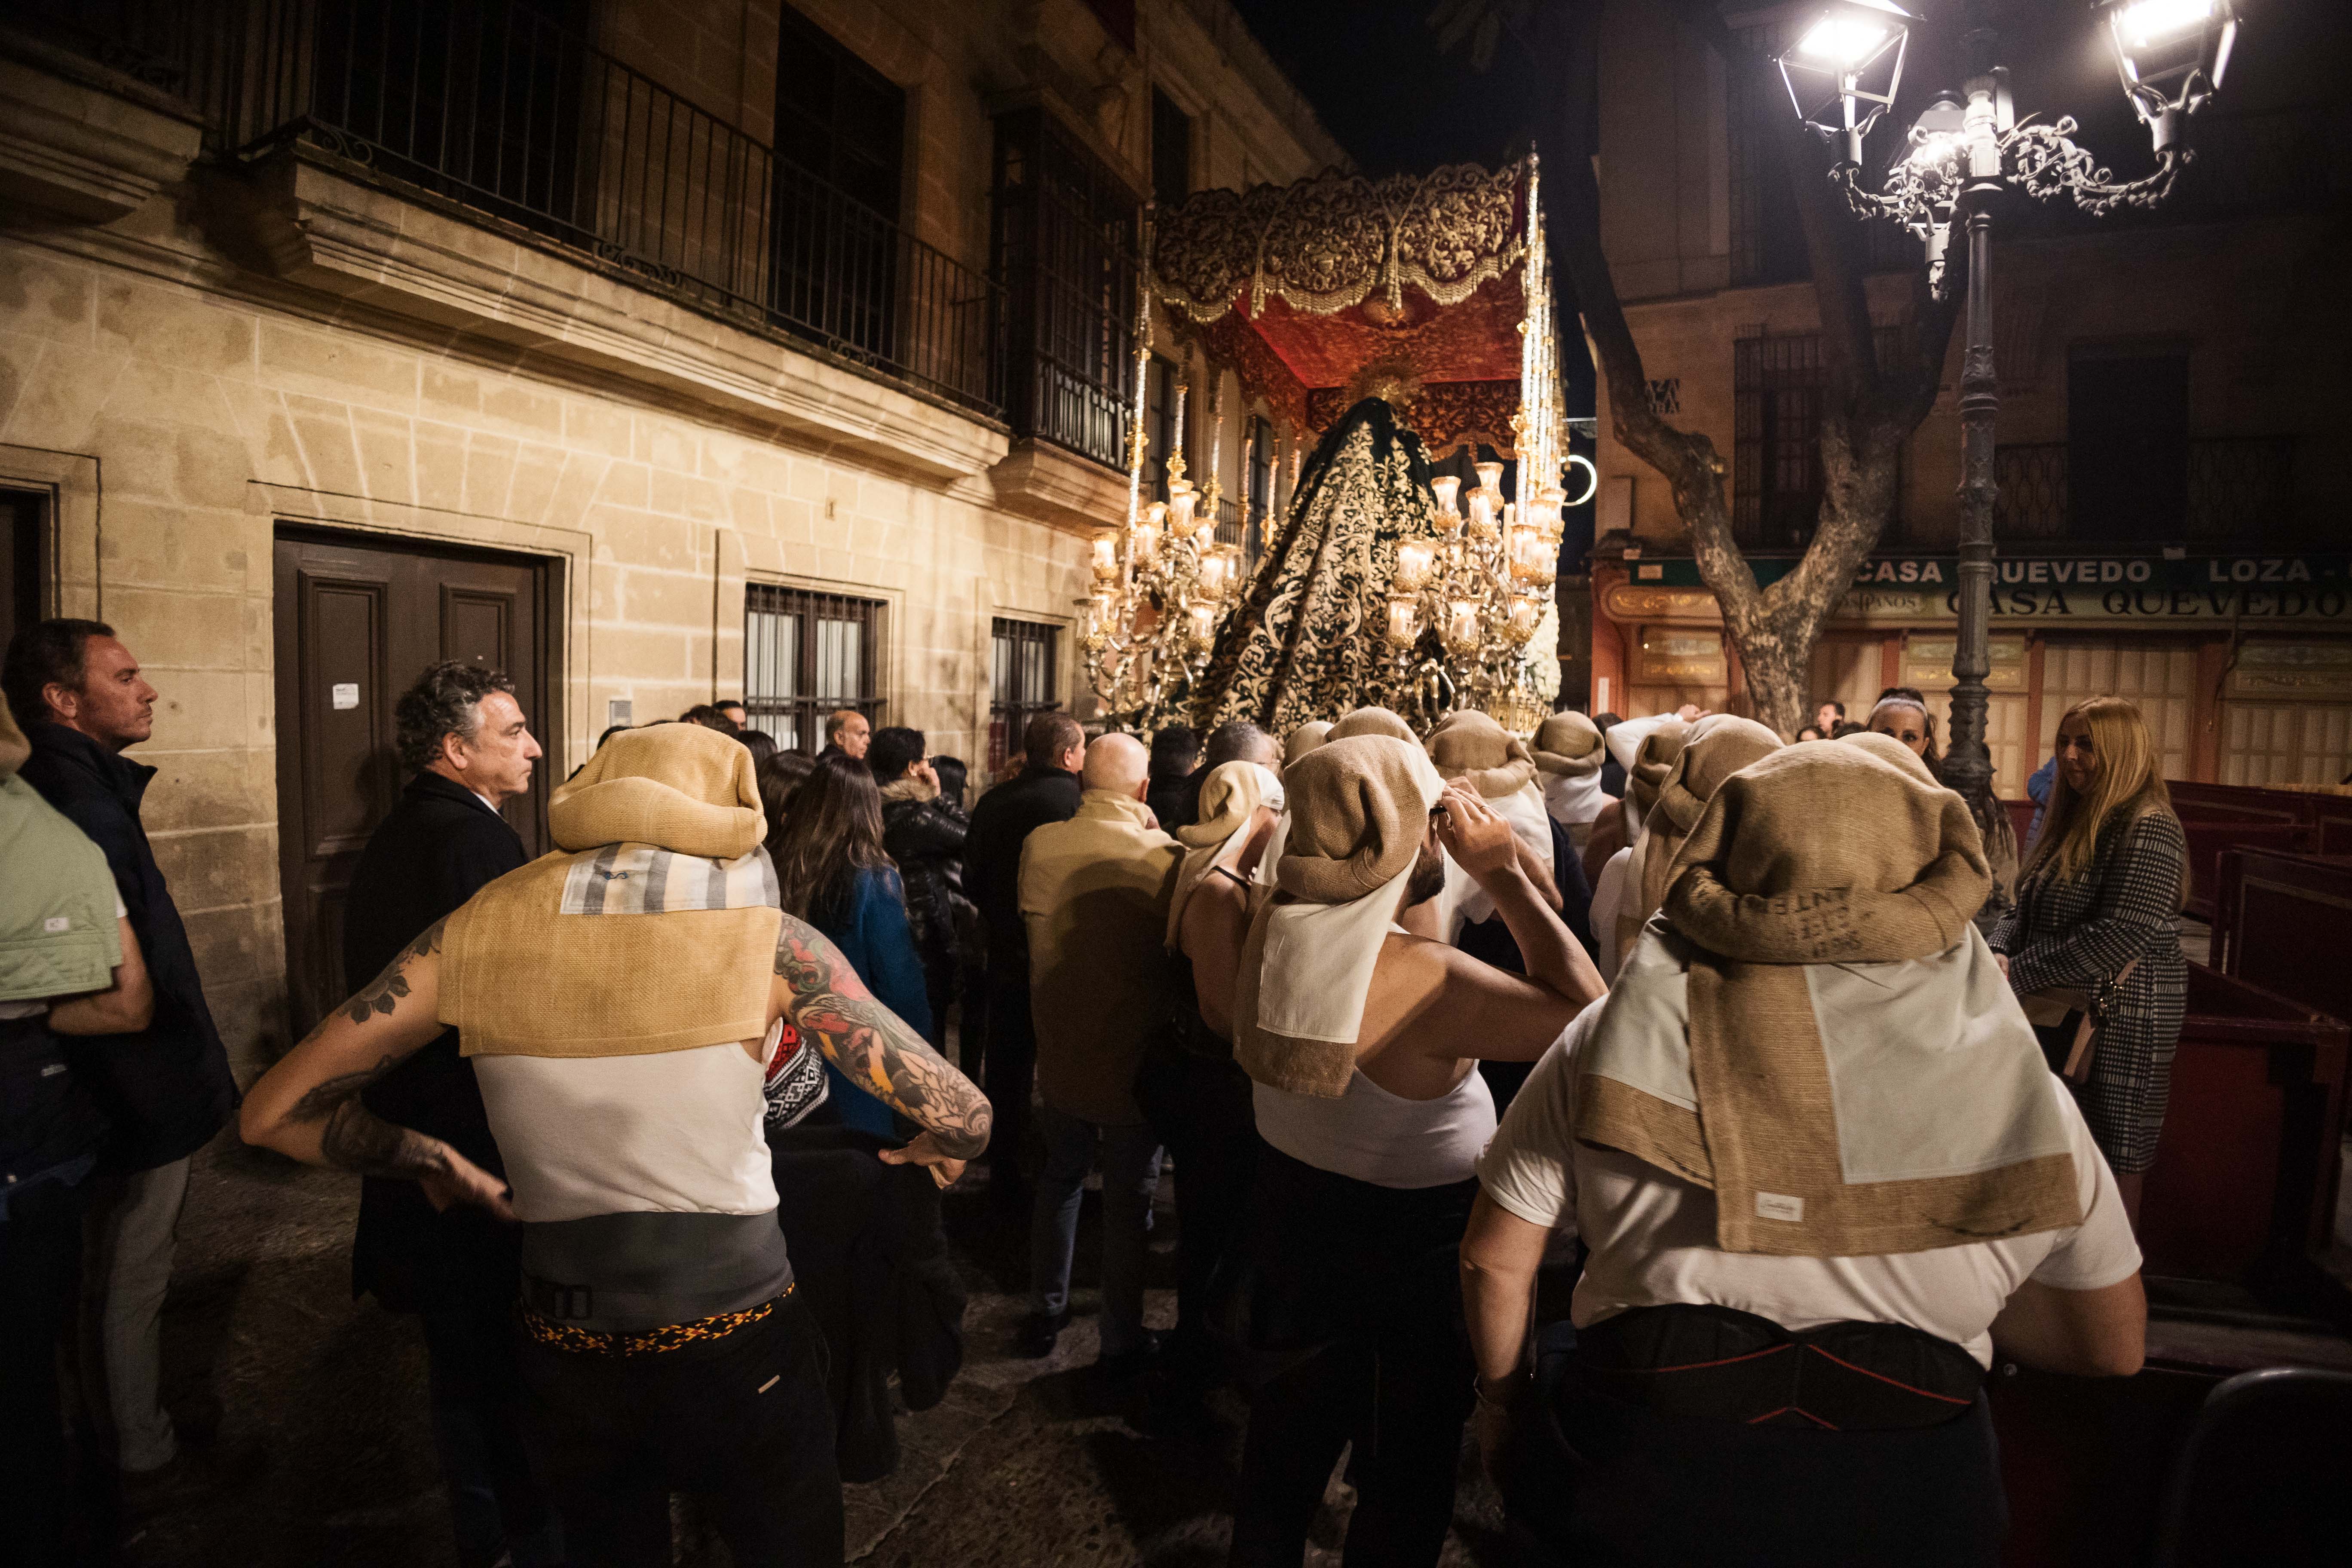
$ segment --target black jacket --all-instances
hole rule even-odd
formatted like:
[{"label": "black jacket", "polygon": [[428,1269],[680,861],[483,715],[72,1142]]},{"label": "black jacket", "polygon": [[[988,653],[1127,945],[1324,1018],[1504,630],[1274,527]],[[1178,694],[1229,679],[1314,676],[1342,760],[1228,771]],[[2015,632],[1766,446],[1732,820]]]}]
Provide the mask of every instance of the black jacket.
[{"label": "black jacket", "polygon": [[1082,792],[1079,775],[1052,766],[1032,763],[1022,773],[982,795],[973,809],[965,850],[966,892],[981,910],[989,933],[990,969],[1001,973],[1025,973],[1028,950],[1018,900],[1020,858],[1027,836],[1039,826],[1068,820],[1076,815]]},{"label": "black jacket", "polygon": [[1198,794],[1206,772],[1196,772],[1191,774],[1156,775],[1150,779],[1145,802],[1157,819],[1161,829],[1172,834],[1177,827],[1191,825],[1196,820]]},{"label": "black jacket", "polygon": [[[434,773],[419,773],[369,838],[350,883],[343,936],[344,989],[357,990],[387,966],[408,942],[466,902],[478,888],[527,863],[521,840],[506,821],[469,790]],[[472,1292],[512,1293],[514,1237],[474,1208],[437,1214],[413,1180],[364,1180],[353,1251],[353,1294],[372,1289],[393,1309],[459,1304]],[[450,1028],[362,1093],[368,1110],[394,1123],[442,1139],[487,1171],[504,1173],[470,1063],[458,1055],[458,1036]]]},{"label": "black jacket", "polygon": [[961,864],[970,826],[963,814],[940,799],[885,798],[882,807],[885,850],[900,868],[911,931],[927,969],[950,973],[954,964],[955,925],[951,900],[961,889]]},{"label": "black jacket", "polygon": [[68,1048],[77,1073],[114,1125],[103,1151],[109,1163],[127,1172],[155,1168],[191,1153],[209,1141],[232,1113],[239,1099],[223,1045],[205,997],[190,941],[140,820],[141,801],[157,770],[107,750],[78,731],[39,721],[26,727],[33,750],[19,774],[104,850],[149,971],[155,996],[151,1026],[138,1034],[77,1038]]}]

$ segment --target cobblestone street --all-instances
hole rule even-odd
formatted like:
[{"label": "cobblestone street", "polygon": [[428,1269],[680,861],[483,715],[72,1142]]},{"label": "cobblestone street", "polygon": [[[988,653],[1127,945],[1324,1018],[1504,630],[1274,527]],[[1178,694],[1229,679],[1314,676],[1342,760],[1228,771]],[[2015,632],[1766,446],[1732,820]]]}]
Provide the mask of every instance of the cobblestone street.
[{"label": "cobblestone street", "polygon": [[[250,1481],[129,1533],[121,1556],[127,1568],[436,1568],[456,1560],[425,1417],[425,1354],[414,1321],[350,1298],[348,1257],[358,1182],[220,1142],[198,1158],[166,1320],[167,1397],[176,1411],[222,1407],[224,1441],[257,1440],[266,1458]],[[1022,1310],[1026,1226],[993,1216],[980,1192],[950,1198],[950,1229],[971,1297],[965,1369],[939,1407],[899,1418],[904,1458],[892,1478],[846,1489],[850,1560],[886,1568],[1108,1568],[1115,1563],[1202,1568],[1223,1562],[1230,1523],[1223,1510],[1241,1447],[1242,1404],[1220,1394],[1214,1427],[1195,1436],[1149,1438],[1129,1421],[1129,1408],[1096,1373],[1095,1202],[1089,1197],[1079,1243],[1075,1319],[1054,1358],[1031,1362],[1007,1354]],[[1466,1463],[1447,1568],[1494,1561],[1497,1504]],[[1163,1184],[1148,1314],[1156,1325],[1172,1322],[1173,1216]],[[1352,1492],[1335,1478],[1308,1564],[1333,1564]],[[690,1518],[681,1520],[681,1563],[722,1568],[725,1551],[696,1542]]]}]

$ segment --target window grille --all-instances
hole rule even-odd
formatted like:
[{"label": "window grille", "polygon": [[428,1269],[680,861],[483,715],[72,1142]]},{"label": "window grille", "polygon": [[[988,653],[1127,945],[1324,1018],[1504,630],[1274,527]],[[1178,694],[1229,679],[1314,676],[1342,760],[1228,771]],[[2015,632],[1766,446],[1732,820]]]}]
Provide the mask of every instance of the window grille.
[{"label": "window grille", "polygon": [[876,689],[882,604],[876,600],[753,584],[746,591],[745,701],[749,726],[767,731],[782,749],[814,756],[824,746],[824,718],[835,710],[854,709],[877,725],[882,703]]},{"label": "window grille", "polygon": [[1035,714],[1058,709],[1062,705],[1055,696],[1059,629],[1052,626],[997,616],[992,623],[991,694],[987,762],[990,777],[1001,775],[1008,758],[1021,750],[1027,722]]}]

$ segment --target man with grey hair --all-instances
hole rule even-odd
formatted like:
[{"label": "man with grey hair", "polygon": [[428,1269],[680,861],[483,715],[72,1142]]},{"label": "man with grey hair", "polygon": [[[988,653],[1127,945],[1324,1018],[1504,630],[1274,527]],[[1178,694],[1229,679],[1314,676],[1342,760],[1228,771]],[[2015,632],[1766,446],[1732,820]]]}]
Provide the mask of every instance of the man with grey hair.
[{"label": "man with grey hair", "polygon": [[1068,1283],[1083,1189],[1100,1146],[1104,1165],[1102,1364],[1116,1376],[1140,1371],[1156,1343],[1142,1325],[1143,1271],[1151,1199],[1159,1173],[1160,1147],[1135,1098],[1135,1084],[1146,1046],[1167,1018],[1177,991],[1163,940],[1181,847],[1154,825],[1147,805],[1149,753],[1132,736],[1113,733],[1096,740],[1086,751],[1077,813],[1068,820],[1037,826],[1028,837],[1020,858],[1019,904],[1027,932],[1045,1164],[1036,1187],[1031,1230],[1033,1314],[1021,1330],[1016,1348],[1034,1357],[1050,1353],[1067,1318]]},{"label": "man with grey hair", "polygon": [[[364,1177],[353,1249],[353,1293],[373,1292],[388,1310],[418,1313],[428,1354],[431,1417],[462,1563],[554,1563],[564,1556],[555,1521],[526,1460],[517,1419],[521,1395],[509,1319],[519,1282],[519,1234],[469,1204],[437,1212],[414,1180]],[[396,805],[373,832],[350,883],[342,953],[347,990],[378,973],[416,937],[467,901],[478,889],[527,863],[525,846],[500,809],[528,793],[540,751],[509,676],[481,664],[449,659],[427,667],[395,705],[395,746],[411,777]],[[453,1028],[362,1091],[362,1101],[373,1113],[441,1139],[494,1175],[504,1173],[469,1062],[461,1058]]]}]

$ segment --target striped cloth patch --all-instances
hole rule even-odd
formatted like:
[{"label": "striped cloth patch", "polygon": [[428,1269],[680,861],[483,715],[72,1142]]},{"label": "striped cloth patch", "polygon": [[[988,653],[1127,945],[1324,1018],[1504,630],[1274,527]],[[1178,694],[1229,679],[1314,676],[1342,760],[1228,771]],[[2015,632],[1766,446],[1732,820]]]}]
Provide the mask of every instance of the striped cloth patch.
[{"label": "striped cloth patch", "polygon": [[772,864],[763,847],[732,861],[687,856],[644,843],[621,843],[579,856],[566,876],[559,911],[565,914],[636,914],[781,907],[779,888]]}]

